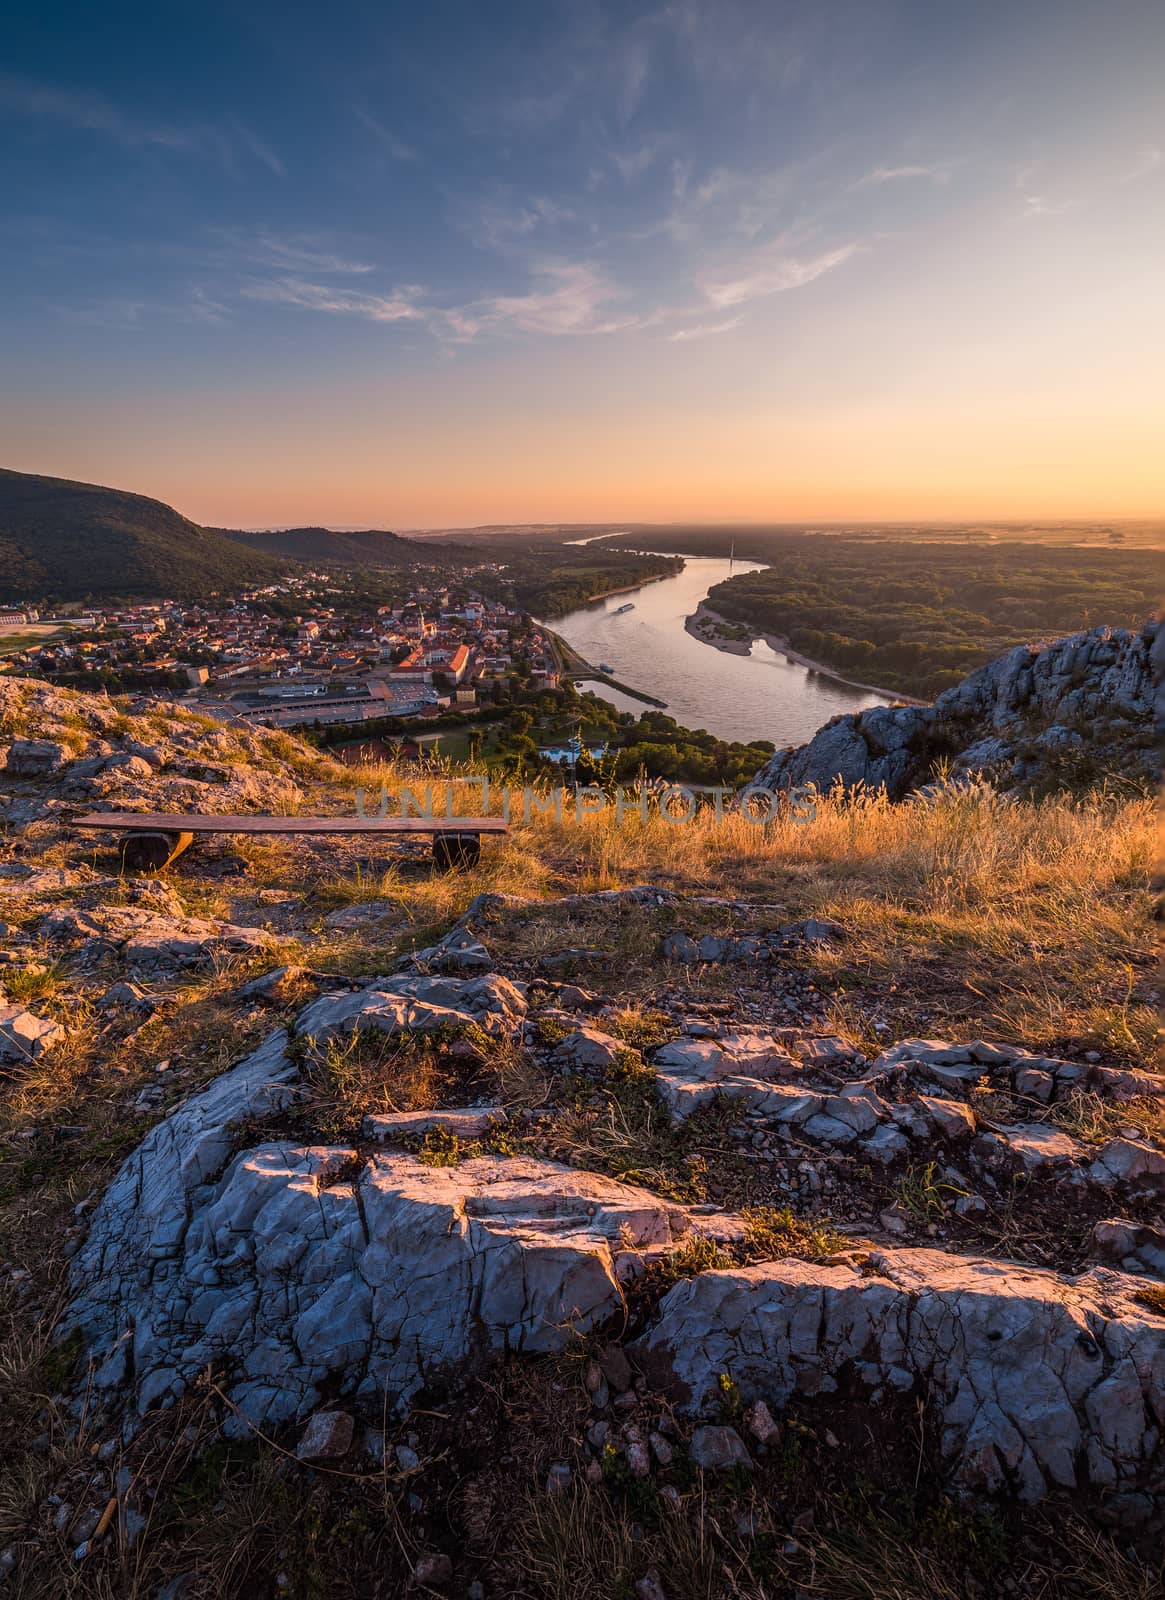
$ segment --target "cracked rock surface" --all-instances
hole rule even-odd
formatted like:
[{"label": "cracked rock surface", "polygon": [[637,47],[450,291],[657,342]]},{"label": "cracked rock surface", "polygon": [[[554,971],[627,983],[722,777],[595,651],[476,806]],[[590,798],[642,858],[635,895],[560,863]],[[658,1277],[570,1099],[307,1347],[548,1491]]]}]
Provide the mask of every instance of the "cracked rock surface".
[{"label": "cracked rock surface", "polygon": [[697,1413],[715,1408],[722,1374],[729,1374],[745,1400],[783,1404],[795,1393],[829,1393],[849,1379],[875,1394],[886,1386],[928,1394],[941,1424],[943,1450],[966,1485],[991,1490],[1011,1485],[1027,1500],[1039,1500],[1050,1487],[1126,1486],[1161,1464],[1161,1431],[1165,1421],[1165,1318],[1136,1301],[1137,1280],[1098,1267],[1074,1278],[987,1258],[960,1258],[924,1248],[875,1251],[865,1275],[849,1266],[785,1260],[729,1271],[709,1271],[676,1286],[663,1300],[658,1321],[639,1342],[637,1355],[682,1406]]},{"label": "cracked rock surface", "polygon": [[[426,1386],[452,1382],[497,1353],[562,1351],[571,1338],[627,1317],[626,1286],[683,1243],[710,1237],[740,1245],[747,1219],[709,1207],[683,1207],[632,1184],[533,1155],[475,1154],[446,1167],[390,1146],[430,1132],[483,1136],[507,1115],[500,1104],[369,1115],[353,1144],[278,1136],[279,1121],[311,1087],[298,1062],[320,1044],[372,1030],[397,1038],[474,1027],[502,1041],[518,1040],[529,1012],[526,987],[495,973],[458,977],[403,972],[309,1002],[294,1022],[170,1114],[128,1159],[94,1213],[88,1238],[74,1261],[74,1297],[64,1326],[82,1329],[97,1398],[139,1413],[174,1403],[210,1364],[219,1369],[233,1409],[225,1428],[240,1434],[301,1423],[332,1399],[398,1410]],[[1097,1266],[1075,1277],[1017,1263],[920,1247],[851,1252],[845,1261],[780,1260],[696,1273],[649,1311],[635,1350],[646,1373],[695,1414],[713,1412],[726,1373],[747,1400],[780,1408],[795,1394],[915,1392],[933,1407],[954,1473],[969,1486],[1037,1499],[1053,1487],[1140,1488],[1155,1481],[1165,1420],[1165,1319],[1127,1269],[1153,1271],[1157,1231],[1131,1220],[1098,1229],[1095,1248],[1126,1270]],[[1038,1071],[1055,1093],[1089,1079],[1117,1098],[1127,1088],[1101,1066],[1039,1058],[991,1044],[906,1039],[866,1065],[858,1049],[832,1036],[806,1042],[791,1031],[691,1018],[650,1056],[660,1098],[677,1122],[719,1093],[740,1101],[750,1126],[887,1163],[918,1141],[958,1141],[967,1158],[1065,1170],[1063,1181],[1118,1188],[1130,1197],[1161,1187],[1160,1152],[1130,1137],[1113,1138],[1094,1154],[1048,1123],[982,1126],[963,1097],[990,1074],[1007,1085]],[[624,1051],[616,1038],[584,1024],[547,1052],[603,1061]]]},{"label": "cracked rock surface", "polygon": [[985,773],[1001,787],[1021,792],[1038,783],[1058,753],[1082,742],[1077,726],[1088,728],[1092,744],[1103,747],[1111,766],[1157,779],[1159,760],[1151,729],[1154,688],[1153,660],[1160,625],[1152,620],[1139,630],[1098,627],[1035,649],[1021,644],[967,676],[928,706],[879,707],[833,718],[807,744],[779,749],[753,781],[776,791],[807,784],[827,792],[832,786],[882,788],[897,801],[928,778],[937,756],[955,754],[953,778],[964,784]]},{"label": "cracked rock surface", "polygon": [[440,1169],[403,1154],[375,1154],[362,1164],[354,1149],[269,1142],[234,1154],[235,1124],[287,1105],[298,1073],[281,1032],[159,1125],[126,1163],[95,1213],[90,1235],[74,1266],[78,1293],[69,1313],[96,1362],[96,1389],[133,1388],[139,1412],[172,1401],[209,1362],[228,1360],[238,1423],[277,1426],[306,1416],[319,1404],[321,1384],[338,1381],[342,1392],[404,1401],[422,1386],[490,1352],[561,1350],[571,1336],[608,1320],[623,1304],[622,1280],[638,1271],[642,1257],[709,1229],[710,1223],[637,1187],[537,1160],[481,1157]]},{"label": "cracked rock surface", "polygon": [[161,915],[138,907],[127,906],[88,910],[69,907],[51,912],[39,922],[37,932],[44,937],[74,946],[77,959],[83,964],[116,952],[130,967],[141,970],[185,967],[210,962],[217,954],[246,955],[259,953],[273,945],[272,937],[263,930],[212,920]]}]

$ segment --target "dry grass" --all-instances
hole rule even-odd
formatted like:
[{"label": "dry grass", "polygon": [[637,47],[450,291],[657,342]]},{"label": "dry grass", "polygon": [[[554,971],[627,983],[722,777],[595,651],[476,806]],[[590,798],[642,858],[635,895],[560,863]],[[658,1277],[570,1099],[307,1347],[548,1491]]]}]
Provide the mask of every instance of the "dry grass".
[{"label": "dry grass", "polygon": [[[334,907],[383,898],[398,910],[373,930],[303,932],[274,955],[169,984],[154,1018],[99,1014],[91,999],[118,970],[78,977],[66,966],[6,977],[11,993],[68,1022],[68,1044],[14,1071],[0,1089],[0,1260],[29,1263],[34,1297],[0,1300],[0,1547],[13,1540],[25,1551],[12,1593],[31,1599],[152,1600],[165,1577],[196,1571],[195,1597],[264,1594],[281,1571],[293,1596],[405,1592],[419,1537],[401,1498],[375,1473],[353,1488],[305,1479],[275,1445],[205,1455],[213,1408],[150,1419],[142,1443],[100,1465],[99,1497],[122,1463],[158,1490],[146,1532],[134,1546],[120,1533],[96,1561],[79,1566],[46,1521],[45,1498],[97,1474],[88,1433],[70,1441],[53,1398],[64,1380],[51,1338],[66,1273],[62,1245],[83,1226],[73,1215],[167,1106],[233,1063],[306,997],[304,984],[290,984],[272,1009],[251,1012],[230,997],[244,977],[286,960],[353,976],[388,971],[399,948],[431,942],[484,890],[521,896],[535,903],[482,929],[488,947],[519,968],[569,946],[602,948],[597,982],[622,997],[620,1010],[598,1023],[628,1044],[628,1060],[600,1084],[548,1079],[526,1053],[474,1035],[400,1043],[369,1034],[308,1064],[316,1095],[303,1114],[326,1131],[350,1132],[364,1112],[489,1101],[553,1113],[529,1126],[510,1123],[515,1146],[626,1178],[680,1199],[749,1204],[755,1171],[740,1160],[729,1107],[717,1106],[674,1129],[631,1051],[651,1048],[672,1031],[651,1000],[664,980],[700,997],[730,996],[743,979],[729,970],[663,971],[654,952],[662,928],[736,932],[819,914],[844,925],[844,941],[796,955],[784,970],[810,975],[829,996],[828,1021],[872,1052],[871,996],[893,1016],[893,1032],[991,1033],[1052,1051],[1067,1041],[1121,1060],[1144,1059],[1156,1027],[1147,927],[1154,821],[1149,803],[1102,798],[1014,807],[981,793],[897,808],[871,797],[823,799],[814,823],[753,827],[736,817],[678,827],[607,812],[574,825],[540,817],[485,845],[478,870],[439,875],[413,853],[385,850],[384,864],[354,866],[369,847],[259,839],[231,842],[250,867],[245,879],[213,880],[192,850],[171,878],[188,909],[257,918],[264,887],[296,896],[308,923]],[[464,1452],[440,1486],[422,1487],[436,1543],[454,1552],[461,1584],[465,1534],[453,1509],[482,1449],[498,1486],[490,1595],[625,1600],[652,1566],[670,1600],[790,1600],[796,1593],[852,1600],[984,1600],[1006,1589],[1025,1600],[1150,1600],[1162,1578],[1083,1524],[1063,1519],[1041,1544],[1018,1541],[1001,1565],[989,1547],[992,1529],[971,1519],[912,1521],[818,1486],[816,1461],[793,1461],[760,1492],[681,1477],[677,1510],[615,1478],[556,1498],[544,1493],[547,1459],[571,1452],[561,1393],[530,1401],[528,1426],[514,1397],[538,1386],[527,1376],[509,1382],[496,1431],[465,1418]],[[694,1247],[675,1271],[788,1254],[826,1256],[854,1244],[822,1220],[757,1209],[741,1251]],[[263,761],[290,763],[314,813],[352,813],[354,785],[425,781],[401,768],[348,772],[277,734],[264,739]],[[1050,1108],[1021,1107],[1095,1142],[1128,1125],[1165,1137],[1165,1118],[1155,1101],[1111,1105],[1083,1092]],[[634,907],[559,908],[557,896],[645,882],[749,901],[765,909],[736,913],[691,905],[659,915]],[[45,824],[28,829],[20,843],[65,866],[87,859],[86,846]],[[947,1210],[941,1176],[919,1168],[903,1198],[924,1218]],[[164,1084],[165,1102],[146,1114],[129,1109],[139,1090]],[[756,1538],[737,1535],[737,1516],[751,1507]],[[792,1514],[809,1506],[817,1522],[792,1534]],[[457,809],[477,810],[477,787],[462,786]]]},{"label": "dry grass", "polygon": [[[1070,1040],[1125,1060],[1152,1059],[1159,1049],[1156,998],[1152,991],[1149,876],[1156,834],[1149,801],[1049,799],[1037,805],[1006,804],[978,792],[944,797],[930,805],[892,807],[878,797],[826,798],[808,826],[781,820],[761,829],[730,815],[717,827],[710,816],[681,829],[630,814],[617,825],[612,810],[570,826],[538,817],[499,846],[487,842],[479,871],[408,884],[408,907],[424,924],[448,924],[480,890],[534,897],[647,883],[752,900],[773,907],[767,922],[815,914],[837,920],[848,932],[843,944],[813,952],[814,965],[834,994],[844,1031],[872,1045],[860,1006],[846,1008],[840,989],[909,986],[936,1027],[969,1028],[1051,1051]],[[519,960],[594,942],[620,967],[626,993],[645,999],[659,974],[650,968],[659,919],[605,909],[529,916],[519,931],[500,930],[501,944]],[[686,907],[683,925],[704,932],[716,915],[707,908]],[[721,975],[707,973],[698,979],[714,991]]]}]

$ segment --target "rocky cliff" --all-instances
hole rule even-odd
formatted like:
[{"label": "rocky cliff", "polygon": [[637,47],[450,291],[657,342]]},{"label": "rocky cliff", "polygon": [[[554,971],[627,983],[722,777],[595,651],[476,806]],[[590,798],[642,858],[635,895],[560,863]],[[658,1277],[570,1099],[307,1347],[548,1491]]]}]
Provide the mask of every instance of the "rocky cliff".
[{"label": "rocky cliff", "polygon": [[[1101,627],[1038,647],[1018,646],[967,677],[928,707],[884,707],[835,717],[806,745],[778,750],[754,781],[776,791],[807,784],[825,792],[834,785],[882,789],[895,801],[947,771],[956,781],[984,777],[1008,792],[1032,793],[1055,787],[1077,787],[1117,778],[1145,788],[1155,782],[1159,766],[1153,704],[1165,664],[1165,632],[1155,620],[1137,632]],[[1165,706],[1157,705],[1157,732],[1165,723]]]}]

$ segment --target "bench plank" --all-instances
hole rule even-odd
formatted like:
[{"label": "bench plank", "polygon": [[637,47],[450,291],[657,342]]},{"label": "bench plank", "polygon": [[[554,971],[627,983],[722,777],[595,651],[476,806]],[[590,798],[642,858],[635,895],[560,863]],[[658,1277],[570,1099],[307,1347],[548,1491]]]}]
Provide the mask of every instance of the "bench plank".
[{"label": "bench plank", "polygon": [[332,834],[336,835],[395,834],[443,835],[448,834],[506,834],[510,826],[500,817],[429,818],[419,817],[289,817],[230,814],[218,815],[204,814],[103,812],[88,814],[75,820],[74,826],[109,830],[215,834]]}]

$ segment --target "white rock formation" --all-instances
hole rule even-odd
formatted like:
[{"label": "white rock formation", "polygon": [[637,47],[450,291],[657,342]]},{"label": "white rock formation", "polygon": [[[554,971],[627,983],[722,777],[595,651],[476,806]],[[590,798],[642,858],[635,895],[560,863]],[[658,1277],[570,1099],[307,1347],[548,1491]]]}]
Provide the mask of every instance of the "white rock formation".
[{"label": "white rock formation", "polygon": [[721,1094],[744,1101],[749,1109],[765,1113],[779,1121],[801,1121],[823,1108],[823,1096],[774,1080],[800,1077],[802,1068],[769,1033],[724,1032],[718,1037],[683,1037],[658,1048],[650,1062],[657,1075],[660,1095],[677,1121],[683,1119]]},{"label": "white rock formation", "polygon": [[34,1059],[63,1041],[67,1032],[55,1021],[37,1016],[20,1004],[0,1004],[0,1061],[26,1061]]},{"label": "white rock formation", "polygon": [[714,1225],[635,1187],[542,1161],[481,1157],[450,1168],[428,1166],[410,1155],[375,1155],[362,1164],[351,1149],[266,1143],[226,1161],[230,1141],[222,1120],[251,1114],[282,1092],[293,1074],[279,1036],[155,1130],[121,1172],[95,1215],[91,1235],[75,1266],[78,1295],[67,1320],[83,1328],[99,1391],[131,1382],[139,1411],[172,1402],[208,1363],[222,1363],[237,1412],[231,1430],[301,1421],[319,1405],[322,1384],[395,1408],[425,1385],[500,1350],[553,1351],[615,1314],[623,1304],[621,1281],[638,1271],[643,1253],[654,1254]]},{"label": "white rock formation", "polygon": [[211,961],[216,954],[252,955],[270,948],[275,941],[265,930],[204,919],[165,916],[133,906],[114,906],[90,911],[67,906],[49,913],[37,925],[38,934],[48,939],[79,946],[77,957],[84,962],[114,952],[133,969],[144,970],[186,967]]},{"label": "white rock formation", "polygon": [[689,1412],[713,1410],[721,1394],[720,1376],[729,1373],[746,1401],[762,1398],[780,1408],[796,1393],[829,1393],[846,1371],[870,1389],[928,1394],[942,1426],[942,1449],[967,1485],[991,1490],[1012,1485],[1025,1500],[1039,1499],[1052,1485],[1118,1487],[1143,1477],[1160,1455],[1165,1413],[1165,1317],[1136,1301],[1137,1280],[1098,1267],[1073,1279],[999,1260],[954,1257],[933,1249],[877,1251],[866,1276],[849,1266],[786,1259],[735,1270],[707,1272],[674,1287],[662,1302],[658,1322],[639,1340],[636,1352],[650,1374]]},{"label": "white rock formation", "polygon": [[511,1034],[527,1011],[521,991],[507,979],[493,974],[473,979],[440,978],[398,974],[374,979],[370,985],[358,991],[322,997],[303,1009],[296,1022],[296,1034],[322,1044],[360,1030],[389,1033],[425,1032],[447,1027],[463,1029],[472,1024],[493,1035]]},{"label": "white rock formation", "polygon": [[837,781],[846,787],[884,788],[895,801],[930,777],[937,760],[956,749],[955,780],[986,773],[1003,786],[1021,789],[1055,770],[1055,760],[1087,743],[1077,728],[1088,729],[1087,745],[1113,770],[1122,769],[1153,780],[1160,762],[1152,737],[1155,662],[1165,655],[1160,624],[1150,621],[1138,631],[1101,627],[1036,648],[1020,645],[977,670],[938,697],[931,707],[883,707],[837,716],[804,745],[779,749],[753,781],[777,791],[808,783],[825,792]]}]

